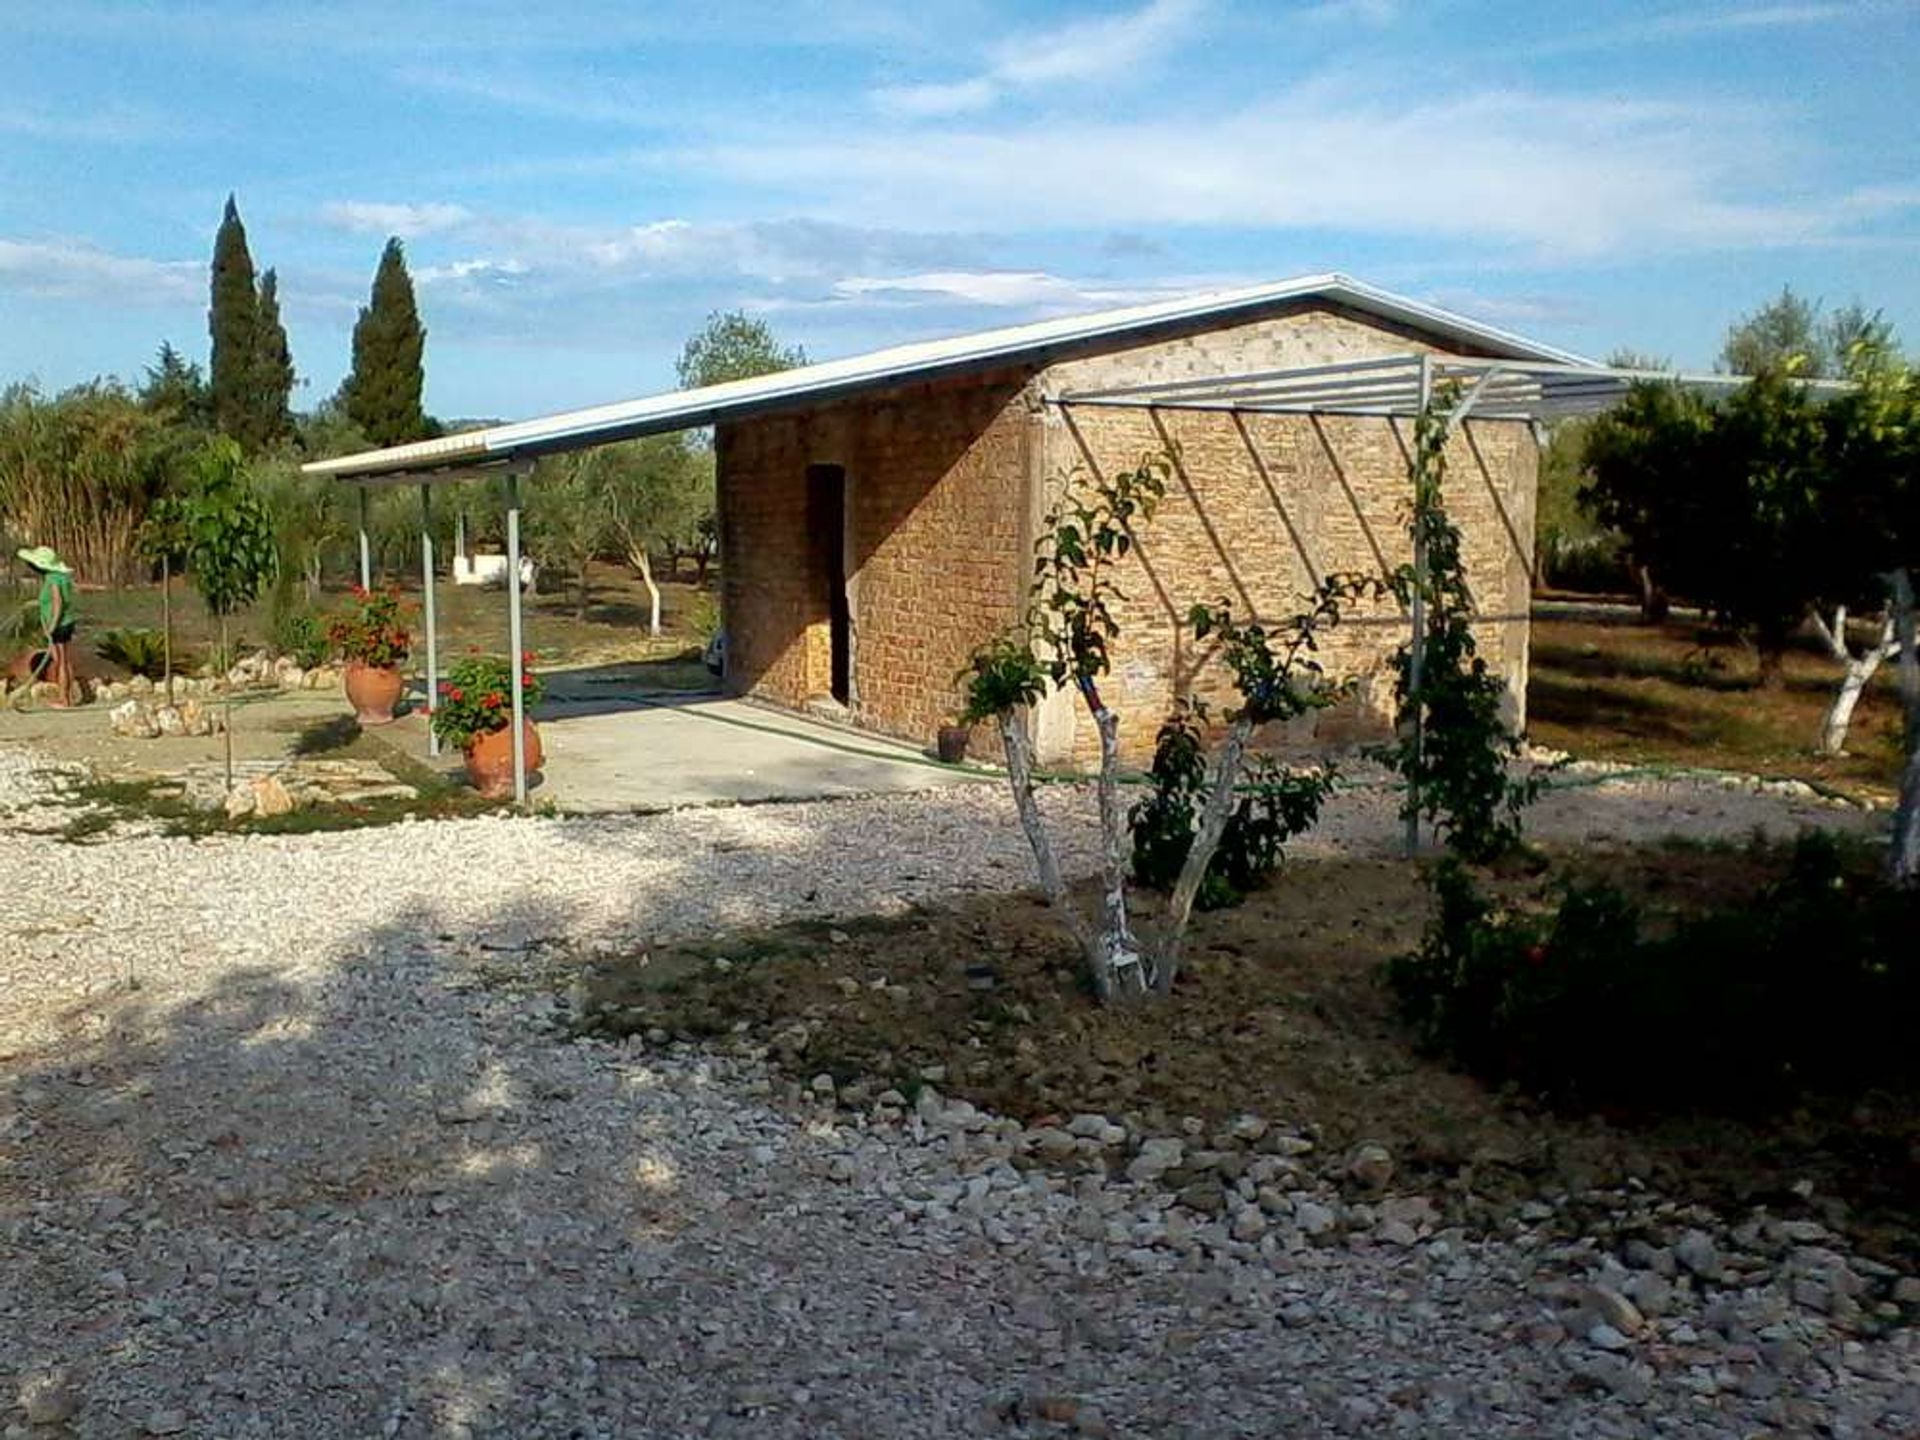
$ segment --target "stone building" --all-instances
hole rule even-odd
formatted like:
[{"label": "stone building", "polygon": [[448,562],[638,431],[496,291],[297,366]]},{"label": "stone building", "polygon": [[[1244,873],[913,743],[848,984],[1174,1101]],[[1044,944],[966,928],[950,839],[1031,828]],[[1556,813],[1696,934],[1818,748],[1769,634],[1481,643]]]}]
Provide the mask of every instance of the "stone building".
[{"label": "stone building", "polygon": [[[1163,313],[1169,306],[964,338],[813,403],[722,421],[716,430],[729,690],[926,743],[963,702],[958,675],[976,644],[1019,622],[1041,522],[1074,466],[1111,474],[1159,451],[1175,456],[1174,483],[1127,564],[1107,701],[1122,717],[1122,751],[1141,761],[1174,697],[1189,693],[1222,697],[1226,677],[1185,621],[1193,603],[1225,598],[1239,615],[1292,615],[1322,576],[1343,571],[1383,576],[1406,561],[1410,415],[1352,413],[1367,406],[1285,412],[1178,405],[1181,386],[1414,354],[1564,363],[1576,358],[1331,276]],[[1467,418],[1449,441],[1449,504],[1464,537],[1483,653],[1507,680],[1515,720],[1523,719],[1537,449],[1527,418]],[[1378,736],[1391,724],[1390,653],[1408,634],[1408,619],[1391,598],[1362,606],[1328,637],[1327,672],[1359,681],[1350,702],[1312,717],[1291,740],[1325,746]],[[1085,707],[1062,693],[1036,717],[1038,755],[1046,762],[1084,762],[1098,747]],[[981,354],[973,365],[946,364],[953,349]],[[1130,387],[1163,389],[1129,404]]]},{"label": "stone building", "polygon": [[[1460,417],[1450,430],[1448,504],[1463,533],[1483,654],[1507,680],[1512,720],[1523,721],[1537,452],[1531,425],[1540,416],[1609,404],[1635,376],[1335,274],[913,344],[740,381],[530,420],[311,464],[306,469],[364,486],[525,474],[537,456],[697,425],[715,427],[728,691],[925,744],[962,704],[959,674],[976,645],[1021,622],[1037,533],[1075,466],[1110,473],[1155,452],[1176,456],[1174,484],[1128,562],[1107,700],[1121,715],[1124,752],[1142,761],[1176,696],[1222,694],[1226,676],[1185,620],[1192,603],[1227,599],[1238,615],[1282,619],[1329,573],[1389,574],[1406,561],[1412,421],[1427,396],[1460,394]],[[1320,748],[1381,734],[1392,721],[1388,658],[1409,632],[1409,617],[1387,598],[1349,615],[1322,650],[1329,673],[1356,681],[1350,701],[1271,741]],[[1097,748],[1089,717],[1065,694],[1050,697],[1034,719],[1038,755],[1051,764],[1085,761]],[[510,535],[519,491],[509,485]]]}]

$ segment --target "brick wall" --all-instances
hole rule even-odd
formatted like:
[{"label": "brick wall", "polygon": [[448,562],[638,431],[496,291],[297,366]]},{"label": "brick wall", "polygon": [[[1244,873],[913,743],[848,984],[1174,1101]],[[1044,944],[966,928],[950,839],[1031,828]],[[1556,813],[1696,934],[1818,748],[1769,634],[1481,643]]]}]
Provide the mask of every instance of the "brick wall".
[{"label": "brick wall", "polygon": [[[1227,596],[1242,613],[1290,615],[1319,575],[1344,569],[1383,573],[1404,561],[1408,421],[1252,416],[1239,425],[1227,414],[1113,409],[1035,407],[1033,395],[1436,349],[1421,336],[1328,308],[1295,305],[1255,320],[991,376],[915,385],[790,416],[734,422],[718,430],[724,605],[731,649],[729,687],[798,708],[827,693],[830,657],[826,580],[808,536],[806,467],[823,462],[845,467],[849,510],[846,541],[854,630],[852,719],[883,732],[925,742],[961,699],[953,678],[975,645],[1014,622],[1021,609],[1034,530],[1063,473],[1076,462],[1112,470],[1176,440],[1182,472],[1130,569],[1111,697],[1124,716],[1123,742],[1131,760],[1149,756],[1154,728],[1178,691],[1220,695],[1225,676],[1193,642],[1184,617],[1191,603]],[[1483,612],[1525,617],[1533,523],[1536,450],[1524,424],[1475,421],[1450,449],[1449,501],[1464,533],[1471,578]],[[1330,673],[1362,679],[1353,703],[1319,715],[1291,739],[1305,745],[1341,744],[1384,732],[1391,712],[1391,682],[1383,661],[1405,635],[1405,618],[1386,600],[1331,635],[1324,657]],[[1035,721],[1043,756],[1086,760],[1096,742],[1074,696],[1054,696]],[[1489,619],[1481,628],[1482,653],[1509,678],[1516,721],[1524,693],[1527,623]]]},{"label": "brick wall", "polygon": [[[1146,452],[1173,447],[1179,457],[1167,496],[1117,580],[1127,598],[1115,607],[1121,628],[1105,698],[1123,716],[1122,749],[1134,761],[1150,757],[1154,729],[1178,694],[1198,694],[1221,708],[1232,702],[1230,677],[1186,622],[1192,604],[1225,599],[1237,615],[1276,620],[1298,612],[1320,578],[1341,571],[1383,577],[1408,560],[1406,451],[1412,423],[1372,418],[1307,417],[1076,407],[1047,419],[1052,437],[1103,474],[1132,465]],[[1448,504],[1464,535],[1467,572],[1485,620],[1476,635],[1483,655],[1509,682],[1513,720],[1521,720],[1535,451],[1525,425],[1513,422],[1472,422],[1449,446]],[[1389,596],[1360,606],[1327,635],[1319,655],[1329,675],[1360,682],[1348,702],[1310,716],[1274,740],[1284,748],[1341,745],[1385,736],[1394,713],[1388,655],[1408,634],[1408,619]],[[1043,745],[1055,759],[1084,763],[1097,755],[1097,740],[1083,711],[1069,706],[1048,728]],[[1527,548],[1518,548],[1500,516],[1503,509]]]},{"label": "brick wall", "polygon": [[875,730],[926,743],[962,699],[954,678],[979,640],[1009,626],[1019,613],[1026,570],[1031,426],[1020,373],[919,386],[820,408],[802,417],[775,417],[723,425],[717,434],[723,554],[723,604],[729,638],[729,688],[799,708],[827,694],[830,658],[827,582],[807,535],[806,470],[811,463],[844,466],[847,491],[847,562],[853,626],[851,719]]}]

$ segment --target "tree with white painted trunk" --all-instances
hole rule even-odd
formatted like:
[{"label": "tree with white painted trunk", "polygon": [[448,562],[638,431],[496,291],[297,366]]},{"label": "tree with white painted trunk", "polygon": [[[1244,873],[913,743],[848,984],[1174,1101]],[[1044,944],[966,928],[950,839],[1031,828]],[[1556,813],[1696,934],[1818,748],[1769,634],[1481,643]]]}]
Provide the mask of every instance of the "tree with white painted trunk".
[{"label": "tree with white painted trunk", "polygon": [[[1136,935],[1129,907],[1128,821],[1119,796],[1119,718],[1099,689],[1110,668],[1109,646],[1121,633],[1112,603],[1121,598],[1114,575],[1135,547],[1135,528],[1150,521],[1173,471],[1170,455],[1147,454],[1135,468],[1105,478],[1075,468],[1036,545],[1035,573],[1023,626],[978,649],[961,677],[968,686],[968,722],[995,721],[1002,737],[1016,809],[1033,852],[1042,890],[1078,944],[1096,992],[1104,1002],[1169,993],[1179,972],[1181,945],[1193,903],[1228,819],[1253,733],[1263,722],[1294,717],[1333,698],[1315,654],[1315,634],[1336,621],[1342,601],[1366,586],[1344,577],[1327,581],[1308,610],[1271,631],[1257,621],[1237,622],[1225,606],[1195,606],[1187,618],[1198,640],[1213,639],[1242,699],[1210,764],[1195,836],[1161,923],[1147,944]],[[1034,793],[1034,758],[1028,722],[1034,707],[1053,689],[1072,687],[1095,725],[1101,752],[1096,781],[1101,840],[1101,892],[1096,918],[1089,919],[1072,898]]]}]

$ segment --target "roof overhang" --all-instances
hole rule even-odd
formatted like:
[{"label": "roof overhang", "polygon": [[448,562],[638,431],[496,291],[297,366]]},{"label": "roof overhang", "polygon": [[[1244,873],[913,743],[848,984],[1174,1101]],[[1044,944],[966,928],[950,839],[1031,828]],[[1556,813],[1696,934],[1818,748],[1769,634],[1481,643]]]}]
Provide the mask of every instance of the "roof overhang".
[{"label": "roof overhang", "polygon": [[1585,358],[1340,275],[1325,274],[912,344],[729,383],[680,391],[483,429],[307,464],[304,472],[364,483],[383,476],[429,481],[478,465],[521,459],[798,408],[870,390],[1018,364],[1038,368],[1109,340],[1150,338],[1202,322],[1232,322],[1291,305],[1320,304],[1348,309],[1480,354],[1583,366]]}]

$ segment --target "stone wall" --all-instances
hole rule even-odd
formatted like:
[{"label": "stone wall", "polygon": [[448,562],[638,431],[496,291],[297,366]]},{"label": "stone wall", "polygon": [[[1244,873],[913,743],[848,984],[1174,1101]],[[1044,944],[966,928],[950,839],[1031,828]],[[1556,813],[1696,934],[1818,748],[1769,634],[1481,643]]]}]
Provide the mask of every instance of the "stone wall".
[{"label": "stone wall", "polygon": [[807,475],[810,464],[839,464],[847,477],[846,563],[853,635],[849,719],[881,732],[928,744],[962,700],[955,678],[976,643],[1010,625],[1019,613],[1031,540],[1027,528],[1031,427],[1022,374],[914,386],[790,416],[723,424],[718,433],[725,621],[729,637],[728,688],[798,708],[822,703],[830,690],[829,587],[821,550],[808,536]]},{"label": "stone wall", "polygon": [[[962,698],[954,677],[975,645],[1013,623],[1020,613],[1034,533],[1065,472],[1078,463],[1111,472],[1175,441],[1182,463],[1166,505],[1129,568],[1111,697],[1126,719],[1122,740],[1131,761],[1150,756],[1154,729],[1176,692],[1220,695],[1225,678],[1184,623],[1192,602],[1227,597],[1238,611],[1274,619],[1294,612],[1320,575],[1352,569],[1382,575],[1405,560],[1406,452],[1412,425],[1380,419],[1284,417],[1041,405],[1039,395],[1437,349],[1430,339],[1328,307],[1294,304],[1236,325],[1205,328],[983,377],[912,385],[799,413],[723,424],[717,434],[729,688],[797,708],[818,705],[830,690],[829,602],[820,548],[808,538],[807,467],[838,464],[847,472],[846,555],[853,627],[851,721],[925,743]],[[1524,424],[1477,421],[1452,444],[1449,500],[1466,536],[1470,572],[1484,612],[1483,653],[1508,677],[1517,721],[1524,692],[1536,453]],[[1392,705],[1385,658],[1406,634],[1406,619],[1390,599],[1367,607],[1331,639],[1324,656],[1330,673],[1361,677],[1355,700],[1288,737],[1304,746],[1343,744],[1385,733]],[[1095,740],[1076,698],[1060,694],[1045,703],[1035,725],[1043,758],[1085,761]]]},{"label": "stone wall", "polygon": [[[1050,454],[1057,441],[1103,474],[1137,463],[1144,453],[1172,448],[1178,457],[1168,495],[1117,582],[1127,598],[1115,607],[1121,627],[1105,698],[1123,716],[1122,750],[1133,761],[1150,757],[1154,729],[1177,695],[1196,694],[1223,708],[1232,701],[1230,678],[1209,645],[1196,643],[1186,617],[1193,603],[1227,600],[1236,614],[1274,621],[1299,612],[1320,579],[1339,572],[1384,577],[1411,558],[1406,529],[1411,421],[1071,407],[1048,418]],[[1470,582],[1483,615],[1477,636],[1482,653],[1509,684],[1510,720],[1522,721],[1536,449],[1524,423],[1470,421],[1449,446],[1448,504],[1463,533]],[[1348,702],[1308,717],[1276,740],[1282,748],[1319,749],[1385,737],[1393,719],[1393,678],[1386,661],[1408,633],[1409,620],[1391,596],[1358,607],[1328,635],[1319,655],[1329,675],[1360,682]],[[1082,707],[1056,704],[1042,731],[1042,750],[1055,761],[1085,762],[1097,756],[1097,739]]]}]

